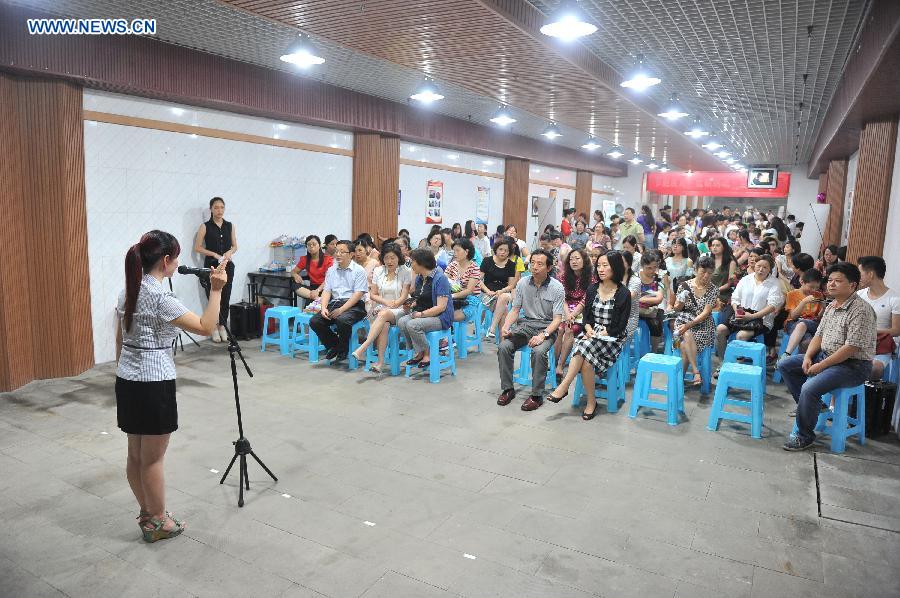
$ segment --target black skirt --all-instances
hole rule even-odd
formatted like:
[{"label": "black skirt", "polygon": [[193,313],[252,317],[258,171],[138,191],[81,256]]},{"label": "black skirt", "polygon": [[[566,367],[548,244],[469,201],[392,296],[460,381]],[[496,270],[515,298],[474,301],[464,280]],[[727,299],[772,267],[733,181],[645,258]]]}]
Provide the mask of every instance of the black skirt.
[{"label": "black skirt", "polygon": [[117,376],[115,385],[118,427],[127,434],[150,435],[161,435],[173,432],[178,429],[178,421],[176,397],[176,380],[145,382],[126,380]]}]

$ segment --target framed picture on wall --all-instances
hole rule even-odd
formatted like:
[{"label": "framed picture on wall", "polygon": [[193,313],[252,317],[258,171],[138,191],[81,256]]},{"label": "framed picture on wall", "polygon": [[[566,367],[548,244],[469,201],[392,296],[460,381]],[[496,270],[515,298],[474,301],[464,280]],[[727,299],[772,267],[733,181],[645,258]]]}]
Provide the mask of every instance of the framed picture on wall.
[{"label": "framed picture on wall", "polygon": [[563,211],[569,210],[571,201],[570,198],[564,198],[563,201],[562,207]]},{"label": "framed picture on wall", "polygon": [[531,217],[539,217],[538,196],[532,196],[531,207]]}]

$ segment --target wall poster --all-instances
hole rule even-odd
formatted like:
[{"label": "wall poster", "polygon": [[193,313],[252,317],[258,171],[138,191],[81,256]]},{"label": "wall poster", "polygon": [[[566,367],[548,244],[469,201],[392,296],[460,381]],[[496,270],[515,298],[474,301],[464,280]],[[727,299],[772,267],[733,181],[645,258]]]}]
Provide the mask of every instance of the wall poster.
[{"label": "wall poster", "polygon": [[442,224],[443,185],[442,181],[429,180],[426,185],[427,203],[425,224]]},{"label": "wall poster", "polygon": [[485,186],[477,186],[477,196],[475,210],[475,224],[488,224],[490,201],[490,188]]}]

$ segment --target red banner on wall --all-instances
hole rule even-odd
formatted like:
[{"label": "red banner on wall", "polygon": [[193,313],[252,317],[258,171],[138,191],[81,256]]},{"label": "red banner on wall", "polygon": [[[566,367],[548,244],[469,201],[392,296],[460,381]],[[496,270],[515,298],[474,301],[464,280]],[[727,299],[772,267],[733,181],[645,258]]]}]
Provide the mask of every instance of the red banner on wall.
[{"label": "red banner on wall", "polygon": [[736,172],[696,172],[689,174],[684,172],[672,173],[650,172],[647,177],[647,191],[665,195],[703,196],[710,197],[773,198],[787,198],[790,185],[790,173],[778,172],[777,187],[773,189],[752,189],[747,186],[748,178],[746,173]]}]

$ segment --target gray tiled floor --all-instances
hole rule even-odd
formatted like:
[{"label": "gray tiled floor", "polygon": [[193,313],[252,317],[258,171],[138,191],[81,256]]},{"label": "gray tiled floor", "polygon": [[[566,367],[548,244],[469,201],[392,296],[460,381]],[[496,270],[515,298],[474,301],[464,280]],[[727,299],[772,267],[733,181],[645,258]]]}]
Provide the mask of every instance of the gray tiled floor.
[{"label": "gray tiled floor", "polygon": [[174,435],[167,461],[168,507],[189,522],[183,538],[145,546],[134,524],[135,506],[124,477],[125,437],[116,429],[112,366],[100,366],[76,378],[33,383],[0,399],[0,467],[5,483],[0,491],[0,593],[5,596],[267,596],[310,597],[565,596],[649,597],[900,596],[900,445],[894,440],[848,445],[846,456],[831,455],[824,444],[817,448],[823,519],[819,515],[813,453],[787,454],[779,447],[792,422],[783,388],[770,383],[764,440],[750,440],[746,426],[724,423],[716,434],[705,430],[710,406],[691,391],[686,400],[688,421],[670,428],[660,412],[630,420],[624,410],[585,422],[565,403],[526,414],[518,409],[522,396],[506,409],[495,406],[498,380],[494,345],[460,363],[458,378],[444,377],[440,384],[363,374],[259,352],[257,343],[245,343],[255,378],[240,373],[246,432],[258,454],[280,478],[275,485],[252,460],[246,507],[236,508],[236,472],[221,487],[213,470],[225,470],[236,433],[227,351],[210,343],[178,356],[181,429]]}]

